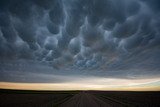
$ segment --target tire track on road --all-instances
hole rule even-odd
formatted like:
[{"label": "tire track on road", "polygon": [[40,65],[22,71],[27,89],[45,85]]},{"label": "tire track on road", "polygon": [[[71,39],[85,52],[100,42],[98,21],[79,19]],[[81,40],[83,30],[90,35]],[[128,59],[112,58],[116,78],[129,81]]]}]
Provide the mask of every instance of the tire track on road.
[{"label": "tire track on road", "polygon": [[114,100],[113,102],[106,100],[105,101],[101,99],[96,96],[86,92],[81,92],[77,94],[71,98],[67,101],[60,105],[59,107],[126,107],[124,106],[111,106],[114,105],[118,105],[120,104],[115,104]]}]

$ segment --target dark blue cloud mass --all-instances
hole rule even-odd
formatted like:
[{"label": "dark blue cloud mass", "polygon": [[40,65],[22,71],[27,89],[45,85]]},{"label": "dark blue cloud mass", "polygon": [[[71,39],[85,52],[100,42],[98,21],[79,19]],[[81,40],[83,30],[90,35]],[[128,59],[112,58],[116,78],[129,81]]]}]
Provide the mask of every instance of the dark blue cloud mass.
[{"label": "dark blue cloud mass", "polygon": [[119,78],[140,78],[155,77],[160,75],[160,4],[159,0],[25,0],[27,1],[19,0],[1,0],[0,3],[0,74],[0,81],[33,82],[60,81],[58,77],[52,80],[50,79],[42,79],[42,76],[39,76],[39,79],[35,79],[36,75],[42,74],[61,75],[89,75]]}]

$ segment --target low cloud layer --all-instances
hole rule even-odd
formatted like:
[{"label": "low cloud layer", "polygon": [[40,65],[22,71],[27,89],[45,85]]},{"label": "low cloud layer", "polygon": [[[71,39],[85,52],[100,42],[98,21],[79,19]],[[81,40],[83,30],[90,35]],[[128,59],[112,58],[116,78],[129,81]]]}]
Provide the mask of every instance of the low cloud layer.
[{"label": "low cloud layer", "polygon": [[[29,0],[25,1],[19,0],[1,0],[0,3],[0,67],[1,81],[18,81],[23,82],[20,76],[27,75],[30,77],[29,73],[40,74],[38,73],[57,75],[69,75],[73,74],[78,75],[90,75],[108,77],[121,78],[152,77],[160,75],[160,22],[160,4],[159,0],[81,0]],[[15,75],[12,80],[9,75]],[[32,80],[37,82],[39,80],[32,79]],[[51,81],[58,80],[57,78]]]}]

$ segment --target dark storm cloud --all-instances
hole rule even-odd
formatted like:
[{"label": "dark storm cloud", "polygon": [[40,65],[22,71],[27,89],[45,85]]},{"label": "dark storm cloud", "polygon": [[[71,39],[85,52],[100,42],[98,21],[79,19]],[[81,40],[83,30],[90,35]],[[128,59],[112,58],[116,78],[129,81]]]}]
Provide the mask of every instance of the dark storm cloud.
[{"label": "dark storm cloud", "polygon": [[76,54],[80,52],[80,42],[78,38],[74,38],[70,41],[69,45],[69,49],[72,54]]},{"label": "dark storm cloud", "polygon": [[[155,74],[159,75],[160,66],[158,66],[160,62],[159,56],[160,52],[160,11],[159,0],[83,0],[29,0],[25,1],[19,0],[1,0],[0,3],[0,62],[7,62],[8,60],[16,62],[24,60],[24,63],[30,62],[29,63],[28,65],[33,66],[30,60],[37,63],[44,63],[46,67],[49,67],[50,71],[58,72],[67,71],[65,74],[69,71],[75,71],[77,75],[80,74],[107,76],[124,78],[133,74],[138,77],[140,75],[145,75],[149,76]],[[39,72],[34,67],[30,67],[34,69],[29,71],[37,73]],[[21,75],[24,73],[18,73],[14,71],[10,74]],[[2,65],[1,70],[2,75],[5,70]],[[18,69],[18,67],[14,65],[14,69]],[[23,69],[28,71],[27,67]],[[103,71],[103,73],[99,73],[99,71]],[[153,70],[153,74],[151,70]]]},{"label": "dark storm cloud", "polygon": [[136,34],[137,29],[138,31],[138,26],[137,22],[138,20],[129,19],[125,21],[125,22],[121,24],[117,24],[117,25],[113,30],[113,31],[112,35],[118,38],[118,37],[123,38],[130,36],[132,36],[135,32]]}]

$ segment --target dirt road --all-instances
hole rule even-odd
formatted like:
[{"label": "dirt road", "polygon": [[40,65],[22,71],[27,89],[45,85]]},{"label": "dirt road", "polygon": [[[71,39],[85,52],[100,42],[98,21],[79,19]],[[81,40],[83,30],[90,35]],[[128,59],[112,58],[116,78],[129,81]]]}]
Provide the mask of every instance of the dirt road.
[{"label": "dirt road", "polygon": [[123,106],[118,104],[114,104],[116,103],[108,100],[106,100],[104,101],[91,94],[85,92],[81,92],[77,94],[71,98],[67,101],[60,105],[60,107],[125,107]]}]

